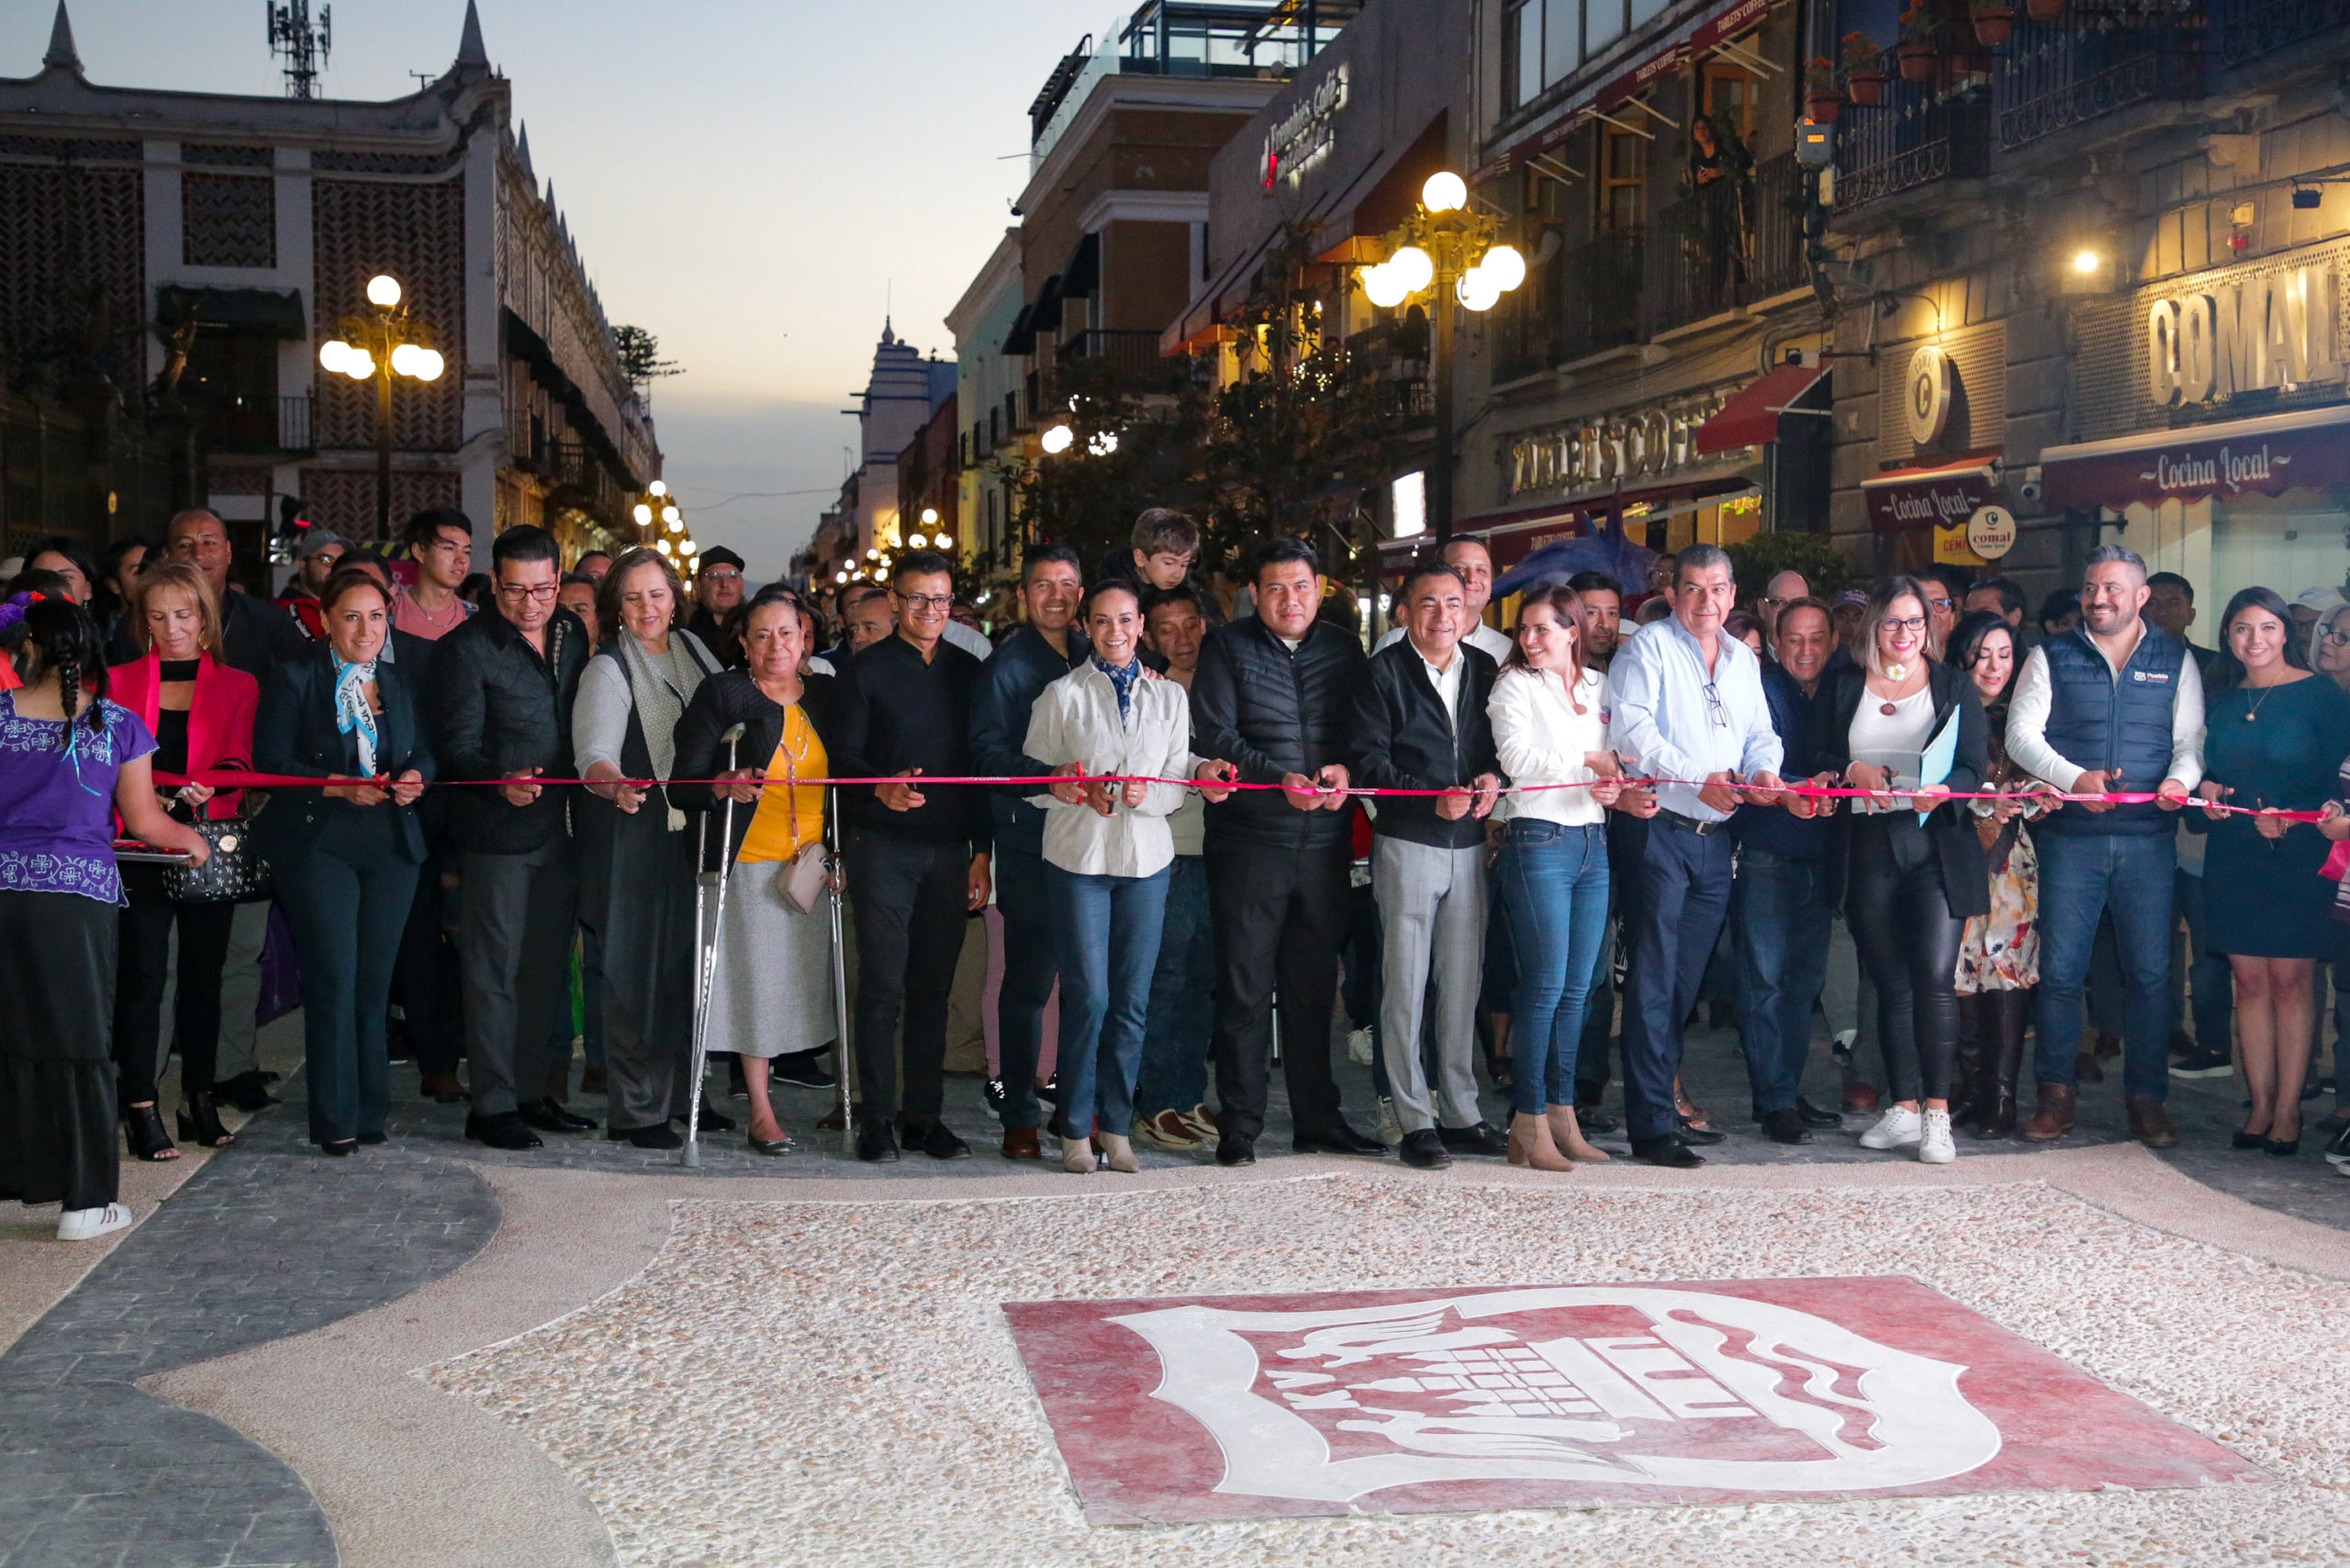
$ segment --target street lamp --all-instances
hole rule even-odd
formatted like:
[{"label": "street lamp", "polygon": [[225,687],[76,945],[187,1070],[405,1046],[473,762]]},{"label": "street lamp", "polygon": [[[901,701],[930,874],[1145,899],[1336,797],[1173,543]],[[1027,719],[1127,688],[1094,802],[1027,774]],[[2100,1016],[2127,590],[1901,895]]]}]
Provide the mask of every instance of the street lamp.
[{"label": "street lamp", "polygon": [[446,366],[442,355],[428,345],[411,340],[422,335],[404,304],[401,285],[387,274],[370,278],[364,290],[373,314],[349,314],[341,319],[337,335],[319,346],[318,360],[322,369],[361,382],[376,382],[376,529],[378,538],[389,538],[392,384],[396,375],[428,384],[440,378]]},{"label": "street lamp", "polygon": [[1519,251],[1499,241],[1500,219],[1470,209],[1467,184],[1457,174],[1440,170],[1425,181],[1417,211],[1389,235],[1387,259],[1362,270],[1357,280],[1373,307],[1393,309],[1414,296],[1427,296],[1433,336],[1435,451],[1427,474],[1427,517],[1439,543],[1449,538],[1452,521],[1451,382],[1454,372],[1454,306],[1483,313],[1524,282],[1528,265]]}]

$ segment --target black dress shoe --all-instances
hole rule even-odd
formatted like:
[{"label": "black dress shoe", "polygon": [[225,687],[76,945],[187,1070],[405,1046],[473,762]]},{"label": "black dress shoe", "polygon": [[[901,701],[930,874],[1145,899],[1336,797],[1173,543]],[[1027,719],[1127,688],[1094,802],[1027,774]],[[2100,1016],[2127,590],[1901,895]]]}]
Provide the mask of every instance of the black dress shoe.
[{"label": "black dress shoe", "polygon": [[836,1086],[837,1080],[823,1065],[824,1048],[812,1051],[788,1054],[775,1058],[769,1069],[774,1079],[798,1085],[818,1089],[829,1089]]},{"label": "black dress shoe", "polygon": [[901,1131],[905,1148],[915,1149],[934,1159],[948,1160],[968,1158],[971,1147],[949,1129],[941,1120],[931,1118],[921,1122],[908,1121]]},{"label": "black dress shoe", "polygon": [[1387,1151],[1386,1145],[1355,1131],[1341,1119],[1325,1126],[1296,1131],[1292,1140],[1293,1151],[1300,1153],[1321,1152],[1383,1157]]},{"label": "black dress shoe", "polygon": [[1451,1159],[1446,1148],[1446,1141],[1434,1127],[1406,1131],[1398,1148],[1399,1155],[1404,1163],[1420,1169],[1442,1169],[1450,1166]]},{"label": "black dress shoe", "polygon": [[543,1141],[522,1120],[517,1113],[509,1113],[486,1116],[478,1113],[468,1113],[465,1127],[465,1137],[495,1148],[518,1151],[542,1148]]},{"label": "black dress shoe", "polygon": [[1685,1145],[1697,1146],[1710,1146],[1724,1141],[1726,1135],[1717,1130],[1697,1127],[1684,1118],[1680,1121],[1674,1136]]},{"label": "black dress shoe", "polygon": [[574,1114],[548,1097],[518,1105],[517,1115],[528,1126],[545,1132],[575,1132],[593,1130],[599,1125],[592,1119]]},{"label": "black dress shoe", "polygon": [[276,1080],[277,1075],[254,1070],[218,1081],[213,1090],[215,1101],[249,1114],[256,1112],[278,1102],[267,1092],[266,1084]]},{"label": "black dress shoe", "polygon": [[685,1139],[666,1122],[646,1127],[608,1129],[608,1141],[625,1143],[641,1149],[674,1150],[683,1147]]},{"label": "black dress shoe", "polygon": [[859,1127],[856,1137],[856,1155],[860,1160],[867,1162],[897,1162],[900,1159],[899,1146],[887,1122],[868,1121]]},{"label": "black dress shoe", "polygon": [[1437,1129],[1442,1148],[1451,1152],[1504,1158],[1508,1152],[1507,1136],[1488,1123],[1481,1121],[1468,1128],[1442,1126]]},{"label": "black dress shoe", "polygon": [[1801,1145],[1810,1143],[1811,1137],[1797,1110],[1785,1109],[1766,1112],[1762,1119],[1762,1128],[1765,1137],[1772,1142],[1787,1145]]},{"label": "black dress shoe", "polygon": [[1617,1116],[1603,1109],[1596,1101],[1587,1104],[1578,1101],[1576,1110],[1578,1125],[1585,1134],[1599,1133],[1611,1133],[1620,1130],[1622,1124]]},{"label": "black dress shoe", "polygon": [[1702,1166],[1707,1161],[1684,1144],[1677,1136],[1668,1135],[1662,1137],[1634,1140],[1631,1147],[1635,1158],[1651,1164],[1672,1169],[1685,1169]]},{"label": "black dress shoe", "polygon": [[330,1157],[347,1158],[352,1154],[355,1145],[355,1140],[345,1139],[322,1143],[319,1147],[322,1154]]},{"label": "black dress shoe", "polygon": [[1821,1109],[1804,1098],[1799,1097],[1795,1111],[1803,1126],[1815,1129],[1841,1129],[1844,1118],[1837,1112]]},{"label": "black dress shoe", "polygon": [[1250,1166],[1257,1162],[1253,1138],[1228,1132],[1221,1136],[1216,1146],[1215,1158],[1219,1166],[1231,1167]]}]

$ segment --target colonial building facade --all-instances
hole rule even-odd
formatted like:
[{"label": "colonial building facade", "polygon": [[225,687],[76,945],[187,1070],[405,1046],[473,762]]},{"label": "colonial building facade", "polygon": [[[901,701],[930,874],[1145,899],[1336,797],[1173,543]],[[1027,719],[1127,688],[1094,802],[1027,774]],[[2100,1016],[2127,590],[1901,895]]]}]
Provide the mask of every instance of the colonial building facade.
[{"label": "colonial building facade", "polygon": [[[492,67],[470,4],[455,60],[438,80],[408,97],[373,104],[103,87],[88,80],[62,3],[41,72],[0,84],[0,367],[13,381],[70,383],[101,376],[117,405],[151,421],[180,420],[189,436],[192,494],[229,519],[250,562],[267,526],[295,502],[311,521],[361,540],[376,532],[376,388],[319,369],[318,350],[346,317],[368,314],[364,287],[379,273],[398,280],[416,339],[442,353],[447,369],[435,382],[397,379],[393,389],[392,525],[425,506],[463,507],[481,538],[518,522],[551,524],[576,544],[636,538],[627,508],[661,467],[652,422],[621,368],[610,327],[552,195],[532,172],[526,139],[511,124],[510,84]],[[95,536],[158,532],[163,518],[116,511],[73,529]]]}]

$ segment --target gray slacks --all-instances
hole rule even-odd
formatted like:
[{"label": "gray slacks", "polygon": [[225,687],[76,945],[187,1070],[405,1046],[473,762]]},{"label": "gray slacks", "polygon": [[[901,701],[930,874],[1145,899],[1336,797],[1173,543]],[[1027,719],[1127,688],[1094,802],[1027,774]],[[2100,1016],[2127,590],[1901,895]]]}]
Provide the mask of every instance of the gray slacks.
[{"label": "gray slacks", "polygon": [[[1443,848],[1379,834],[1371,854],[1373,894],[1380,910],[1383,936],[1380,1043],[1395,1111],[1404,1132],[1428,1129],[1440,1114],[1444,1126],[1464,1129],[1481,1121],[1474,1074],[1474,1014],[1479,994],[1488,912],[1483,842],[1460,848]],[[1432,1006],[1438,1079],[1433,1103],[1420,1052],[1424,1006]]]},{"label": "gray slacks", "polygon": [[469,1084],[474,1109],[483,1116],[516,1111],[520,1100],[543,1097],[552,1072],[549,1045],[558,1004],[567,1000],[567,962],[576,914],[577,883],[575,846],[566,834],[528,854],[462,854],[463,895],[459,931]]}]

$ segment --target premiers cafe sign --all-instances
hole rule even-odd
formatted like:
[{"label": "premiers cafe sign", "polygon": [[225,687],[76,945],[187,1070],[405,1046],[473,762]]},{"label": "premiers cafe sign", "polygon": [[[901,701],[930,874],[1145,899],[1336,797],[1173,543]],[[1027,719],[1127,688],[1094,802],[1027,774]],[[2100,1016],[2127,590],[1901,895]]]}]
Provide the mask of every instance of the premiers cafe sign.
[{"label": "premiers cafe sign", "polygon": [[1504,454],[1507,495],[1512,498],[1572,492],[1636,481],[1646,483],[1672,476],[1702,463],[1695,444],[1696,430],[1728,403],[1736,387],[1724,386],[1693,396],[1583,422],[1526,432],[1513,439]]}]

